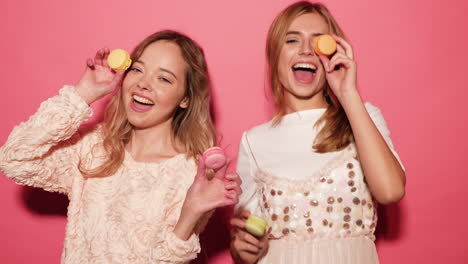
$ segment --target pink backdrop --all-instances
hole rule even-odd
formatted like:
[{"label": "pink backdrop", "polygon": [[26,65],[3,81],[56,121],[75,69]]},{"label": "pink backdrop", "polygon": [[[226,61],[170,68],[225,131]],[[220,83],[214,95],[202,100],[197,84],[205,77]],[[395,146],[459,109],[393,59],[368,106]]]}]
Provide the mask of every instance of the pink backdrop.
[{"label": "pink backdrop", "polygon": [[[466,73],[468,38],[466,33],[468,2],[460,0],[408,1],[404,0],[384,1],[367,0],[355,1],[324,0],[337,18],[354,46],[359,68],[359,86],[365,99],[380,107],[392,132],[393,141],[406,167],[408,181],[406,198],[397,205],[381,207],[377,244],[382,263],[468,263],[468,253],[464,240],[468,235],[468,229],[465,224],[468,214],[464,209],[467,203],[468,165],[466,136],[467,132]],[[0,144],[4,143],[13,126],[24,120],[38,108],[40,102],[55,94],[63,84],[75,84],[84,68],[85,59],[101,47],[132,49],[135,44],[154,31],[167,28],[179,30],[193,37],[204,47],[213,79],[216,125],[223,136],[222,144],[232,158],[236,158],[241,132],[270,118],[269,107],[264,90],[264,45],[267,29],[273,18],[279,11],[293,1],[288,0],[186,1],[97,1],[91,0],[71,1],[53,0],[45,1],[19,0],[0,2],[0,49],[5,62],[1,66],[0,86],[2,90]],[[4,177],[0,177],[0,263],[58,263],[63,245],[67,200],[62,196],[16,185]],[[229,209],[216,214],[202,240],[204,249],[197,263],[230,263],[226,222],[229,216]]]}]

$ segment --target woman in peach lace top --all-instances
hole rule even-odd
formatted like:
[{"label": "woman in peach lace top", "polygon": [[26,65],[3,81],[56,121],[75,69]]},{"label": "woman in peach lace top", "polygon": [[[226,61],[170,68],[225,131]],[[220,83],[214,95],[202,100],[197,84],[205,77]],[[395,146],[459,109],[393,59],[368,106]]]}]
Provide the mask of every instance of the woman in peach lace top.
[{"label": "woman in peach lace top", "polygon": [[[86,71],[75,86],[66,86],[55,96],[42,103],[38,111],[27,121],[15,127],[4,146],[0,150],[0,169],[5,175],[18,183],[67,194],[70,200],[62,263],[185,263],[195,258],[200,249],[198,237],[213,209],[237,202],[240,182],[236,174],[225,174],[227,165],[215,172],[211,180],[206,177],[203,159],[195,160],[207,148],[215,144],[215,134],[209,112],[209,77],[202,49],[188,37],[173,31],[162,31],[149,36],[137,46],[131,56],[133,63],[129,70],[115,72],[107,66],[108,49],[99,49],[94,59],[88,59]],[[88,105],[116,90],[116,93],[107,107],[103,123],[80,134],[77,129],[94,113]]]},{"label": "woman in peach lace top", "polygon": [[[242,194],[237,205],[238,215],[231,222],[235,229],[231,251],[236,263],[327,264],[378,264],[378,258],[374,242],[374,234],[377,218],[374,201],[385,204],[399,201],[405,193],[405,174],[389,137],[390,133],[378,108],[362,101],[356,85],[356,64],[351,46],[344,38],[343,32],[325,6],[302,1],[289,6],[278,15],[271,26],[267,40],[267,57],[272,91],[276,101],[276,115],[271,121],[255,127],[244,133],[240,146],[237,171],[242,179]],[[268,233],[261,239],[248,234],[244,227],[245,220],[251,213],[262,216],[268,223]],[[337,51],[329,57],[319,56],[313,48],[314,39],[323,34],[331,34],[337,43]]]}]

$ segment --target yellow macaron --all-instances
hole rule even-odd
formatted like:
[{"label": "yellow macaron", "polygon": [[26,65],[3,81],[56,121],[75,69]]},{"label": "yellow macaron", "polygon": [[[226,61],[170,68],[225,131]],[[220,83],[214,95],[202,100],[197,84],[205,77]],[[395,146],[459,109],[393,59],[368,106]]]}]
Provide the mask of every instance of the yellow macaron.
[{"label": "yellow macaron", "polygon": [[110,67],[115,70],[126,70],[131,65],[132,61],[129,54],[126,50],[120,49],[114,49],[108,56],[107,60],[109,67]]},{"label": "yellow macaron", "polygon": [[248,232],[258,237],[262,237],[265,233],[265,230],[267,226],[267,222],[263,219],[259,217],[254,215],[250,215],[246,221],[245,223],[245,227]]},{"label": "yellow macaron", "polygon": [[329,56],[335,52],[337,47],[337,44],[335,40],[332,36],[327,34],[323,34],[323,35],[318,36],[314,39],[313,43],[313,47],[316,53],[319,55]]}]

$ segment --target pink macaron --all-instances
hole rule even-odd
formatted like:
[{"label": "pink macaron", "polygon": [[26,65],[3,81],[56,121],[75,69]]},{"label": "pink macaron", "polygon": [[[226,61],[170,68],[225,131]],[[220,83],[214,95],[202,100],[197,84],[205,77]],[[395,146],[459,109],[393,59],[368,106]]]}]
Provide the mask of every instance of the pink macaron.
[{"label": "pink macaron", "polygon": [[216,169],[214,170],[221,168],[226,162],[226,157],[222,148],[218,147],[212,147],[208,149],[203,153],[203,157],[205,164],[206,168]]}]

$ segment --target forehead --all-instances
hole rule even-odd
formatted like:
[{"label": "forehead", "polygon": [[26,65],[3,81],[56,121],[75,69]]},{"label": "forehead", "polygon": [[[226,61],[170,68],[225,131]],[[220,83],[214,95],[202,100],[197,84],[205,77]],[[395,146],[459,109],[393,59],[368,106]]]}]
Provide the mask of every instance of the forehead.
[{"label": "forehead", "polygon": [[181,68],[185,67],[185,61],[182,55],[181,49],[178,45],[171,41],[163,40],[159,40],[148,45],[144,50],[139,59],[145,63],[145,65],[151,65],[161,67],[169,67]]},{"label": "forehead", "polygon": [[309,13],[298,16],[294,19],[289,28],[288,31],[297,31],[305,34],[322,33],[329,33],[329,27],[324,18],[318,14],[316,13]]}]

